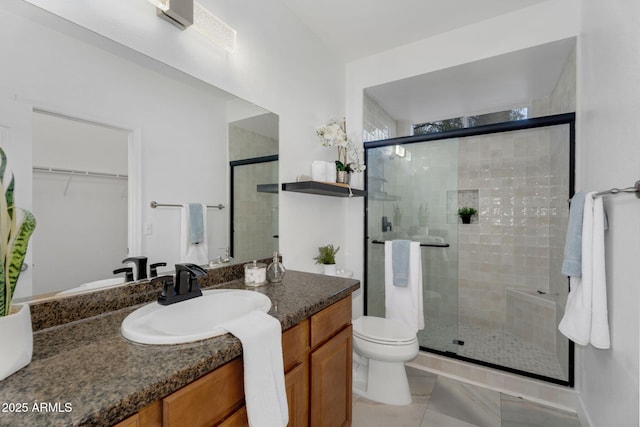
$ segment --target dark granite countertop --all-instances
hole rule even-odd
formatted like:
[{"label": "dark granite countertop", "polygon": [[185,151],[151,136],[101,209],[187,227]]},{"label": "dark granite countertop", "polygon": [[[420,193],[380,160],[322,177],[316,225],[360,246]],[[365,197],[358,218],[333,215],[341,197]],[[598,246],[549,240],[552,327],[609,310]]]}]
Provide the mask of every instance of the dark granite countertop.
[{"label": "dark granite countertop", "polygon": [[[126,316],[141,305],[138,304],[55,326],[51,326],[34,332],[34,352],[31,364],[0,382],[0,426],[110,426],[242,354],[240,341],[229,334],[189,344],[159,346],[131,343],[120,335],[120,324]],[[245,288],[241,279],[221,284],[215,288],[231,288],[252,289],[265,294],[272,300],[272,307],[269,313],[280,320],[284,330],[354,292],[360,284],[355,280],[292,271],[288,271],[283,284],[270,284],[257,288]]]}]

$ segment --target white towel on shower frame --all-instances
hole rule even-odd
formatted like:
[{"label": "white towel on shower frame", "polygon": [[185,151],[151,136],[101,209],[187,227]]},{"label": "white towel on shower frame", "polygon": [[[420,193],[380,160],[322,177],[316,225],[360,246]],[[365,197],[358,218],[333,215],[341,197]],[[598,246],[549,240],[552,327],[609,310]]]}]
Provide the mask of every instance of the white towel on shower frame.
[{"label": "white towel on shower frame", "polygon": [[404,287],[393,286],[392,247],[392,242],[388,240],[385,244],[385,317],[391,319],[399,321],[412,328],[415,332],[424,329],[423,290],[422,273],[421,252],[420,243],[411,241],[410,245],[409,262],[409,277],[408,286]]}]

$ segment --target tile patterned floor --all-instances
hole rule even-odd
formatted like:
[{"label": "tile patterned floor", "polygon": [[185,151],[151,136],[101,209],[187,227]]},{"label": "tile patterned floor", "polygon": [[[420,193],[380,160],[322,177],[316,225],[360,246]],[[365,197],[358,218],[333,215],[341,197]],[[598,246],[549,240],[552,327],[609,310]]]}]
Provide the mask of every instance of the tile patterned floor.
[{"label": "tile patterned floor", "polygon": [[[419,341],[421,346],[444,351],[450,351],[469,358],[502,366],[566,381],[568,378],[561,368],[556,355],[505,331],[485,328],[474,325],[463,324],[455,325],[443,325],[431,319],[429,327],[419,332]],[[464,341],[464,346],[457,346],[452,344],[453,337]]]},{"label": "tile patterned floor", "polygon": [[412,368],[406,367],[414,402],[407,406],[384,405],[355,395],[353,397],[353,427],[540,427],[581,427],[576,414],[569,413],[472,385]]}]

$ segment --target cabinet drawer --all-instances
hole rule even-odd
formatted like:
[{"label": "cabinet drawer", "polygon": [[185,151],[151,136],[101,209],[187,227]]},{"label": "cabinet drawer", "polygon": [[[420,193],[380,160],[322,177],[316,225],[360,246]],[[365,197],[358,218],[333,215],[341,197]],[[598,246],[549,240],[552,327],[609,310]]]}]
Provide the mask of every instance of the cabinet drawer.
[{"label": "cabinet drawer", "polygon": [[188,426],[193,427],[214,425],[240,407],[244,401],[242,358],[237,358],[203,377],[186,386],[163,399],[163,425],[168,426]]},{"label": "cabinet drawer", "polygon": [[297,325],[284,332],[282,336],[282,342],[284,369],[285,372],[289,372],[293,367],[307,360],[309,351],[309,320],[305,319]]},{"label": "cabinet drawer", "polygon": [[351,316],[352,310],[351,295],[337,302],[311,317],[310,333],[311,347],[313,349],[327,340],[351,323]]},{"label": "cabinet drawer", "polygon": [[243,406],[235,412],[221,423],[216,426],[218,427],[249,427],[249,424],[247,414],[246,406]]}]

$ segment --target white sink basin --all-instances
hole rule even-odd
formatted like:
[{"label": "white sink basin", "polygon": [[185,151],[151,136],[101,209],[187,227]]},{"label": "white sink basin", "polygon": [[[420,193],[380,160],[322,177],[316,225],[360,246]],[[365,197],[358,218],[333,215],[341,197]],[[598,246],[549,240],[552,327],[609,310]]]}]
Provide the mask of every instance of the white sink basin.
[{"label": "white sink basin", "polygon": [[149,344],[175,344],[192,342],[224,334],[228,331],[222,327],[223,323],[248,313],[254,310],[269,311],[271,307],[271,300],[265,295],[252,290],[223,289],[203,291],[203,296],[165,306],[154,302],[138,309],[127,316],[121,326],[121,333],[127,339],[138,343]]}]

